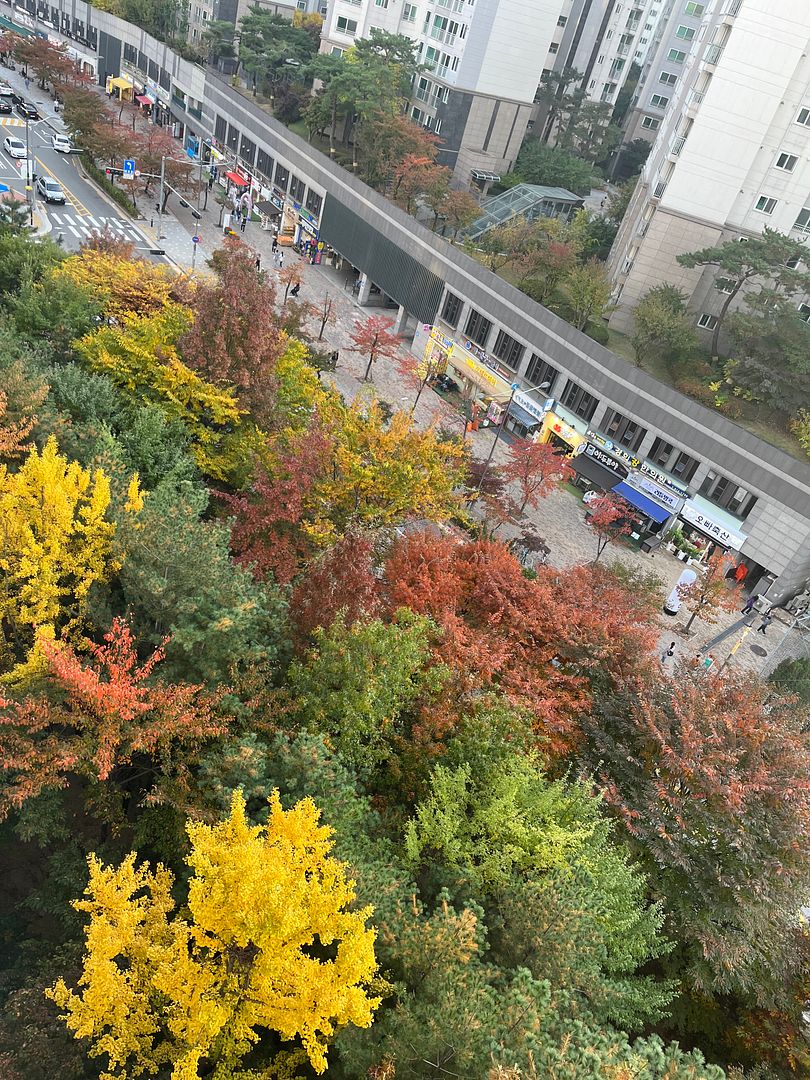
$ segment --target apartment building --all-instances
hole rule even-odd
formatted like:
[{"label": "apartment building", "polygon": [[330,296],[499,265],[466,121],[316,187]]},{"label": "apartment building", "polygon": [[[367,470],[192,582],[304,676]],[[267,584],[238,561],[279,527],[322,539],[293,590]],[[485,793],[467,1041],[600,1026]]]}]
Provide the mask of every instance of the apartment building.
[{"label": "apartment building", "polygon": [[413,119],[441,137],[440,161],[453,169],[459,185],[484,184],[510,170],[516,158],[530,119],[539,76],[540,58],[546,57],[564,0],[420,0],[330,0],[322,35],[322,52],[343,52],[375,28],[406,35],[415,41],[419,60],[426,70],[416,77],[409,109]]},{"label": "apartment building", "polygon": [[[564,0],[542,72],[561,72],[569,68],[581,73],[580,87],[585,90],[588,100],[615,105],[619,94],[634,65],[644,67],[668,0]],[[552,143],[555,135],[546,119],[544,107],[539,106],[532,118],[533,131]]]},{"label": "apartment building", "polygon": [[711,0],[702,2],[695,0],[668,0],[658,23],[624,127],[624,141],[628,143],[639,138],[654,142],[660,127],[693,48],[699,44],[702,21],[712,6]]},{"label": "apartment building", "polygon": [[688,54],[680,65],[670,98],[661,115],[656,140],[608,260],[618,303],[610,323],[620,329],[630,329],[634,304],[654,285],[667,281],[686,291],[699,329],[712,331],[724,296],[715,288],[712,268],[690,270],[677,264],[677,254],[762,233],[766,225],[800,239],[810,233],[810,7],[804,0],[717,0],[708,3]]}]

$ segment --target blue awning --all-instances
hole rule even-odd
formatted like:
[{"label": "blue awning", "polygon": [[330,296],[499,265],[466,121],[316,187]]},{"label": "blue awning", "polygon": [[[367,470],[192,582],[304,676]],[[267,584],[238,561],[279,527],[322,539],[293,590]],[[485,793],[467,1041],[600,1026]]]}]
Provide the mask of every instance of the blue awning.
[{"label": "blue awning", "polygon": [[656,502],[625,482],[621,482],[613,488],[614,492],[622,497],[629,503],[660,524],[670,517],[673,511]]},{"label": "blue awning", "polygon": [[513,401],[509,407],[509,414],[515,418],[526,427],[532,427],[540,425],[543,422]]}]

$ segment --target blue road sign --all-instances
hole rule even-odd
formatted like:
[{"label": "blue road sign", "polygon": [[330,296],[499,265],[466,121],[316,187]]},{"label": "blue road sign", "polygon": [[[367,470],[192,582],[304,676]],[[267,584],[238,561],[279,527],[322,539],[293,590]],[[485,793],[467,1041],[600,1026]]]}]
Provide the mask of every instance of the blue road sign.
[{"label": "blue road sign", "polygon": [[0,183],[0,193],[7,193],[11,190],[10,189],[7,185]]},{"label": "blue road sign", "polygon": [[124,179],[135,179],[135,159],[125,159],[123,162],[123,167],[122,174]]},{"label": "blue road sign", "polygon": [[202,238],[198,235],[196,235],[192,237],[192,241],[195,245],[200,243]]}]

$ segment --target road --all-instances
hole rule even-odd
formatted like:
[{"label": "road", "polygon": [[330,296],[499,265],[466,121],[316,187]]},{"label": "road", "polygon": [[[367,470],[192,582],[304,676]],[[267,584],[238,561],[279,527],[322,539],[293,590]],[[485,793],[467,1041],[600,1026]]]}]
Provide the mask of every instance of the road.
[{"label": "road", "polygon": [[[49,175],[60,183],[66,195],[67,204],[47,204],[37,197],[37,208],[50,220],[54,239],[61,234],[66,250],[75,250],[95,232],[109,231],[113,235],[131,242],[145,255],[154,242],[93,184],[80,174],[76,155],[64,155],[53,150],[50,139],[52,132],[65,133],[61,119],[53,114],[53,101],[49,93],[40,89],[32,79],[27,90],[20,72],[0,66],[0,78],[36,105],[43,120],[31,123],[29,129],[29,143],[35,163],[34,170],[38,175]],[[2,139],[9,135],[25,140],[25,122],[15,115],[0,117],[0,181],[21,195],[25,196],[25,178],[22,163],[11,158],[2,147]]]}]

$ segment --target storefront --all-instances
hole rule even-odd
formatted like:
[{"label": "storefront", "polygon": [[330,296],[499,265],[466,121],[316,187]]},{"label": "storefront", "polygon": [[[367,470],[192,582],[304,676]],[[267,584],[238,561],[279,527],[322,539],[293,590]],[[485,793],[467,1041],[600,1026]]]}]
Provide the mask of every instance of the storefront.
[{"label": "storefront", "polygon": [[574,423],[561,415],[550,406],[544,417],[542,424],[536,437],[538,441],[548,442],[560,449],[566,454],[571,454],[588,441],[584,434],[577,430]]},{"label": "storefront", "polygon": [[450,354],[454,344],[453,340],[447,337],[436,326],[429,326],[427,336],[422,354],[421,368],[432,375],[438,375],[447,373]]},{"label": "storefront", "polygon": [[553,403],[552,398],[543,403],[539,403],[520,390],[516,390],[509,406],[507,415],[504,421],[504,428],[521,438],[527,438],[533,436],[541,426],[548,410]]},{"label": "storefront", "polygon": [[740,522],[731,515],[698,496],[692,496],[680,509],[679,516],[685,536],[701,541],[704,546],[707,540],[711,543],[706,552],[707,558],[714,546],[726,551],[739,551],[745,542],[747,536],[739,531]]},{"label": "storefront", "polygon": [[124,102],[130,102],[134,100],[135,88],[133,82],[128,76],[119,76],[117,77],[108,77],[106,81],[106,92],[110,97],[114,97]]},{"label": "storefront", "polygon": [[319,237],[318,224],[313,215],[303,208],[299,206],[297,209],[298,217],[295,238],[295,242],[299,244],[304,244],[308,241],[312,245],[317,245]]},{"label": "storefront", "polygon": [[256,204],[255,208],[260,216],[262,228],[267,231],[278,231],[283,207],[283,200],[270,191],[262,187],[261,192],[262,197]]},{"label": "storefront", "polygon": [[585,442],[577,448],[578,452],[574,454],[569,463],[576,473],[575,485],[586,491],[596,488],[605,492],[612,490],[618,483],[626,478],[627,470],[622,463],[591,442]]},{"label": "storefront", "polygon": [[631,470],[626,479],[612,489],[640,513],[643,531],[648,534],[660,534],[673,515],[683,506],[684,498],[656,484],[638,470]]},{"label": "storefront", "polygon": [[457,377],[461,384],[464,397],[487,406],[491,402],[502,404],[508,401],[512,394],[512,385],[495,370],[483,362],[466,347],[454,341],[448,355],[448,366]]}]

